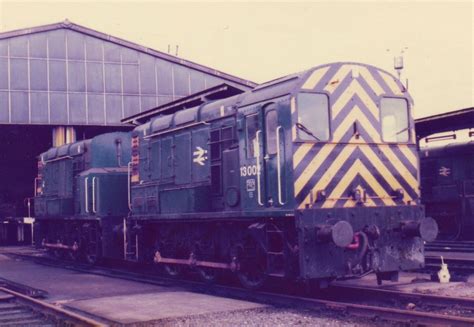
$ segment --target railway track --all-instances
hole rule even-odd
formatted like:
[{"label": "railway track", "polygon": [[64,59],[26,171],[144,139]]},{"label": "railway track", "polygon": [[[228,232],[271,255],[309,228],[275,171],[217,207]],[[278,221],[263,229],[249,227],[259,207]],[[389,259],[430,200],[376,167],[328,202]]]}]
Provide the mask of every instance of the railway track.
[{"label": "railway track", "polygon": [[5,287],[0,287],[0,326],[89,326],[106,326],[103,324],[94,320],[63,309],[34,298],[9,289]]},{"label": "railway track", "polygon": [[474,273],[474,241],[437,241],[426,244],[426,268],[434,271],[439,269],[441,264],[441,256],[448,265],[450,270],[455,274],[463,276]]},{"label": "railway track", "polygon": [[455,252],[470,253],[474,253],[474,241],[436,241],[434,242],[426,243],[425,250],[431,252]]},{"label": "railway track", "polygon": [[310,295],[301,290],[294,290],[289,294],[272,291],[250,291],[237,287],[225,285],[209,285],[191,280],[176,280],[158,276],[150,276],[149,272],[141,273],[103,267],[93,267],[71,263],[66,263],[50,258],[10,253],[14,256],[35,261],[42,264],[110,277],[164,286],[178,286],[191,291],[204,293],[212,295],[256,302],[284,307],[293,307],[324,311],[337,312],[343,315],[362,317],[384,321],[405,323],[415,325],[474,326],[474,298],[459,298],[417,293],[410,293],[373,287],[352,286],[341,283],[336,283],[325,291]]}]

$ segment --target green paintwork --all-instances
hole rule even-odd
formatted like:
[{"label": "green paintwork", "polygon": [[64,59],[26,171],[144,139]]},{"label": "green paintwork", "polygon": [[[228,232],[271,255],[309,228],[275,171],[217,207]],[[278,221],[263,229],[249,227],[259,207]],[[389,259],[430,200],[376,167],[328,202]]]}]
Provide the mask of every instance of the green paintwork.
[{"label": "green paintwork", "polygon": [[426,208],[426,215],[434,218],[440,226],[440,232],[443,237],[452,238],[461,238],[467,240],[474,240],[474,141],[468,141],[470,142],[449,144],[444,146],[422,149],[420,152],[421,170],[421,191],[422,201]]},{"label": "green paintwork", "polygon": [[[46,217],[53,218],[70,217],[76,215],[85,216],[118,214],[116,215],[124,215],[128,212],[127,201],[127,171],[126,166],[130,159],[130,133],[115,132],[100,135],[88,140],[80,141],[51,149],[39,156],[39,175],[42,175],[39,183],[42,187],[42,192],[35,197],[35,217]],[[84,176],[90,175],[90,179],[96,177],[98,188],[98,202],[97,206],[102,209],[94,213],[90,210],[85,212]],[[113,204],[118,199],[122,199],[125,191],[125,201],[123,205]],[[108,175],[104,168],[113,169],[113,173]],[[121,142],[117,148],[117,140]]]}]

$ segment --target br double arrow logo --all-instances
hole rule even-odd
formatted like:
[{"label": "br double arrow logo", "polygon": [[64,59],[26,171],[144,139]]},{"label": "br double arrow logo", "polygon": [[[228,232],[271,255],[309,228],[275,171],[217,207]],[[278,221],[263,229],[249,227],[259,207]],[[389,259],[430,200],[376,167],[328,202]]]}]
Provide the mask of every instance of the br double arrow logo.
[{"label": "br double arrow logo", "polygon": [[451,169],[443,166],[440,168],[439,169],[439,175],[445,176],[446,177],[450,175],[451,173]]},{"label": "br double arrow logo", "polygon": [[206,161],[208,157],[206,155],[208,151],[198,146],[197,146],[195,151],[193,153],[194,159],[193,157],[193,162],[199,165],[204,166]]}]

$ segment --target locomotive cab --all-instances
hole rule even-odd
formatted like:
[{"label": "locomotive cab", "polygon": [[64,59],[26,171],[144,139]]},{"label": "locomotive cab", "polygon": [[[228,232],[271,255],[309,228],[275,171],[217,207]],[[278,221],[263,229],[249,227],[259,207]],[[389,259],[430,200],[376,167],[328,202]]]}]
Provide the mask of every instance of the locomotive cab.
[{"label": "locomotive cab", "polygon": [[[299,248],[306,253],[318,253],[313,257],[299,259],[302,273],[308,277],[318,277],[332,269],[334,274],[344,274],[343,270],[355,271],[374,270],[380,279],[393,278],[398,270],[416,269],[423,266],[423,241],[435,240],[437,233],[437,226],[433,219],[424,217],[423,209],[419,204],[418,161],[414,139],[412,112],[413,101],[403,85],[389,73],[371,66],[355,64],[343,64],[337,69],[333,66],[319,67],[311,72],[294,98],[293,121],[293,162],[294,198],[298,213],[296,223],[299,228]],[[347,221],[354,230],[353,241],[346,246],[338,247],[321,241],[318,232],[339,221]]]}]

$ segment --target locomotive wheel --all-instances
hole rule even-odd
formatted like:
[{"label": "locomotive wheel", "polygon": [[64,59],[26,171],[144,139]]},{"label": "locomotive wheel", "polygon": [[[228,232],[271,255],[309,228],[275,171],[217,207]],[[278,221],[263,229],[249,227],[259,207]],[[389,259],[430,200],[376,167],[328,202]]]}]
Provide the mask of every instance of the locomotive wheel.
[{"label": "locomotive wheel", "polygon": [[93,254],[87,254],[86,257],[86,262],[89,264],[93,265],[97,263],[97,259],[98,261],[97,255]]},{"label": "locomotive wheel", "polygon": [[98,259],[98,256],[97,249],[94,245],[96,244],[86,248],[85,259],[86,263],[93,265],[97,263]]},{"label": "locomotive wheel", "polygon": [[[215,251],[215,247],[212,233],[208,232],[199,237],[199,241],[195,244],[193,252],[197,255],[198,260],[209,261],[215,261],[214,255]],[[196,267],[196,270],[201,280],[206,283],[213,283],[217,278],[219,272],[218,269],[213,268],[209,267]]]},{"label": "locomotive wheel", "polygon": [[76,251],[68,250],[68,256],[71,261],[79,261],[80,259],[80,254]]},{"label": "locomotive wheel", "polygon": [[86,245],[84,247],[80,254],[80,258],[86,263],[92,265],[96,264],[98,260],[99,256],[98,250],[99,251],[97,243],[90,240],[88,241],[84,239],[81,243]]},{"label": "locomotive wheel", "polygon": [[246,271],[239,271],[237,275],[240,282],[243,287],[248,289],[255,290],[261,288],[265,282],[267,278],[265,271],[260,268],[256,267],[254,269],[250,269]]},{"label": "locomotive wheel", "polygon": [[[79,250],[78,249],[74,250],[70,249],[71,250],[67,250],[67,257],[72,261],[80,261],[81,259],[81,254]],[[73,246],[78,246],[78,242],[76,241],[73,242]]]},{"label": "locomotive wheel", "polygon": [[[179,242],[180,240],[180,232],[174,228],[168,230],[164,230],[155,244],[155,251],[159,251],[161,255],[165,258],[182,258],[183,256],[181,247]],[[183,271],[183,267],[177,264],[163,263],[158,263],[159,267],[161,267],[166,275],[171,278],[177,278],[181,275]]]},{"label": "locomotive wheel", "polygon": [[237,246],[237,256],[240,264],[240,268],[237,273],[237,276],[241,284],[245,288],[255,290],[263,286],[263,285],[267,279],[266,268],[266,258],[265,253],[261,246],[255,241],[253,237],[249,235],[243,244]]},{"label": "locomotive wheel", "polygon": [[199,276],[204,282],[208,283],[212,283],[216,280],[218,275],[218,271],[216,269],[204,267],[199,267],[198,269],[197,267],[197,271],[199,275]]},{"label": "locomotive wheel", "polygon": [[80,244],[86,245],[83,248],[83,257],[86,263],[93,265],[97,263],[100,257],[100,245],[99,232],[100,232],[94,224],[86,223],[82,226],[82,233],[83,237]]},{"label": "locomotive wheel", "polygon": [[164,264],[163,267],[164,270],[167,275],[172,278],[177,278],[181,275],[182,269],[179,265],[168,264]]},{"label": "locomotive wheel", "polygon": [[60,254],[58,250],[57,249],[47,248],[46,247],[46,252],[48,256],[55,258],[59,258]]},{"label": "locomotive wheel", "polygon": [[63,259],[64,255],[63,251],[62,251],[58,249],[53,249],[51,252],[54,257],[58,259]]},{"label": "locomotive wheel", "polygon": [[[65,256],[65,254],[63,250],[59,249],[53,249],[52,252],[53,256],[58,259],[63,259]],[[57,242],[58,244],[63,242],[61,241],[63,240],[58,239]]]}]

